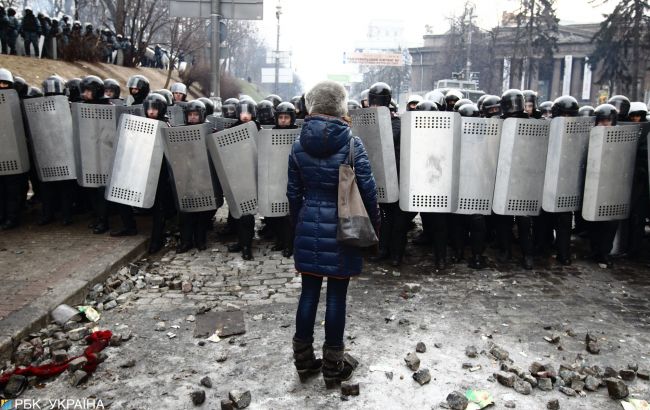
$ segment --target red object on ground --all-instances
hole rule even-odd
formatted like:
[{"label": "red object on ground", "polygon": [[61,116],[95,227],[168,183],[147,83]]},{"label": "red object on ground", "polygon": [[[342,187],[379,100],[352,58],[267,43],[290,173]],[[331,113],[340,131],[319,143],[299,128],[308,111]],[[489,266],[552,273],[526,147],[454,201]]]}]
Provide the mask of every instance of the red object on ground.
[{"label": "red object on ground", "polygon": [[68,367],[69,362],[81,356],[85,356],[87,360],[87,364],[82,369],[89,374],[95,371],[99,363],[97,357],[97,353],[101,352],[104,348],[108,346],[112,335],[112,331],[107,330],[103,331],[96,331],[85,338],[89,345],[84,351],[83,355],[77,356],[69,359],[62,363],[52,364],[40,366],[30,366],[16,369],[13,371],[0,375],[0,385],[6,385],[12,375],[35,376],[41,378],[48,378],[53,377],[65,371]]}]

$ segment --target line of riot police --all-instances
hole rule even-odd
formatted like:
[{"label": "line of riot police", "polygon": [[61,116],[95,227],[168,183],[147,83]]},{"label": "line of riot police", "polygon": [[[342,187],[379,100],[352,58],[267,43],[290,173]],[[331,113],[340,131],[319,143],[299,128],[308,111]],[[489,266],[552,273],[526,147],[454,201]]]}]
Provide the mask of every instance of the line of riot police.
[{"label": "line of riot police", "polygon": [[[616,231],[628,257],[635,257],[647,250],[642,247],[650,200],[648,196],[647,107],[641,102],[630,103],[625,96],[614,96],[608,102],[595,108],[588,106],[580,108],[574,97],[564,96],[538,105],[535,91],[506,90],[502,96],[484,95],[475,104],[456,90],[428,92],[424,97],[416,95],[409,97],[405,114],[400,119],[391,104],[391,88],[384,83],[377,83],[360,94],[360,103],[349,101],[353,127],[368,149],[378,187],[382,218],[379,252],[375,260],[386,260],[399,267],[405,254],[406,236],[416,212],[420,213],[423,230],[412,243],[423,246],[432,246],[436,268],[441,269],[465,259],[464,250],[468,244],[471,250],[468,266],[478,269],[487,266],[484,254],[487,240],[494,239],[499,250],[497,261],[504,263],[512,260],[512,241],[519,243],[522,267],[532,270],[535,256],[546,256],[553,249],[559,264],[571,265],[571,232],[590,237],[593,259],[602,267],[613,267],[611,254]],[[383,198],[398,190],[399,197]],[[387,151],[395,152],[393,159],[386,156]]]}]

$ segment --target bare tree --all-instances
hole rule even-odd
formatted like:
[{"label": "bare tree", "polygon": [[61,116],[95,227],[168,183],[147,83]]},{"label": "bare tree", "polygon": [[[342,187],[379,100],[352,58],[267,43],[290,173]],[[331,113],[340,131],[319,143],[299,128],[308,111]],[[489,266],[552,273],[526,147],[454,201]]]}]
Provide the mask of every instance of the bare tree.
[{"label": "bare tree", "polygon": [[[203,19],[175,18],[171,23],[171,27],[169,30],[169,43],[163,43],[169,47],[169,56],[170,62],[167,71],[167,77],[164,88],[168,87],[174,67],[178,64],[180,53],[191,54],[208,46],[207,35]],[[192,84],[186,84],[189,86]]]}]

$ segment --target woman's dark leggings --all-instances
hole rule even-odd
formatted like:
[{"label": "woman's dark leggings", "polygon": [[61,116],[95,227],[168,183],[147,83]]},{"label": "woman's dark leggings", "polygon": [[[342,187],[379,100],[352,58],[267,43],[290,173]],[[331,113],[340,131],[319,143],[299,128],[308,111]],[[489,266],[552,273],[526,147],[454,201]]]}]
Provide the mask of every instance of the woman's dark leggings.
[{"label": "woman's dark leggings", "polygon": [[[345,325],[346,307],[346,298],[349,281],[349,279],[340,279],[328,278],[327,285],[325,323],[325,343],[331,347],[339,347],[343,346],[343,338]],[[304,342],[309,343],[313,342],[314,325],[317,311],[323,278],[310,275],[302,274],[302,290],[296,316],[296,331],[295,338]]]}]

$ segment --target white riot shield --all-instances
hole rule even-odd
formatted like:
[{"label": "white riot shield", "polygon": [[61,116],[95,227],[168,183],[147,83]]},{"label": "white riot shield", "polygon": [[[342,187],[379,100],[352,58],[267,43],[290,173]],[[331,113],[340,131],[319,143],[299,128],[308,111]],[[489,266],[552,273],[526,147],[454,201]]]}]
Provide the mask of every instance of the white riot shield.
[{"label": "white riot shield", "polygon": [[547,212],[573,212],[581,209],[590,131],[594,124],[595,117],[556,117],[551,120],[549,140],[545,174],[542,207]]},{"label": "white riot shield", "polygon": [[261,125],[261,129],[264,129],[269,130],[274,128],[276,126],[274,125]]},{"label": "white riot shield", "polygon": [[112,98],[114,99],[109,99],[110,103],[116,106],[125,106],[125,100],[120,98]]},{"label": "white riot shield", "polygon": [[60,95],[26,99],[23,103],[29,127],[33,149],[35,165],[39,179],[45,182],[76,179],[77,171],[73,141],[73,134],[72,117],[67,97]]},{"label": "white riot shield", "polygon": [[279,217],[288,215],[289,211],[286,193],[288,180],[288,159],[294,142],[300,134],[300,128],[295,129],[289,129],[261,130],[257,139],[258,157],[258,198],[260,215],[266,217]]},{"label": "white riot shield", "polygon": [[377,187],[377,198],[379,203],[393,203],[399,201],[399,187],[390,112],[386,106],[353,110],[350,114],[352,119],[352,131],[353,135],[360,137],[368,154]]},{"label": "white riot shield", "polygon": [[208,136],[208,148],[231,213],[237,219],[244,215],[257,213],[258,204],[257,195],[257,150],[255,139],[258,132],[257,127],[254,122],[249,122]]},{"label": "white riot shield", "polygon": [[133,105],[119,106],[120,114],[129,114],[139,116],[145,116],[144,109],[142,104],[137,104],[139,105]]},{"label": "white riot shield", "polygon": [[582,214],[584,219],[588,221],[602,221],[626,219],[629,215],[631,194],[639,129],[639,125],[626,125],[624,126],[597,126],[592,128],[589,142]]},{"label": "white riot shield", "polygon": [[0,91],[0,122],[3,124],[0,127],[0,175],[11,175],[23,173],[29,171],[29,161],[27,145],[19,97],[14,89]]},{"label": "white riot shield", "polygon": [[117,142],[115,146],[114,160],[105,194],[105,198],[110,201],[141,208],[149,208],[153,207],[163,156],[163,145],[160,130],[165,124],[159,121],[129,114],[125,114],[120,117]]},{"label": "white riot shield", "polygon": [[211,117],[209,120],[213,125],[213,127],[218,131],[216,132],[222,131],[231,127],[238,121],[235,119],[219,117],[215,117],[212,119]]},{"label": "white riot shield", "polygon": [[461,133],[458,205],[455,213],[470,215],[475,214],[490,215],[492,211],[492,205],[498,158],[502,124],[503,120],[496,118],[481,118],[463,117],[461,123]]},{"label": "white riot shield", "polygon": [[77,181],[80,186],[87,187],[99,187],[107,184],[111,167],[113,163],[114,145],[117,138],[118,107],[111,105],[103,105],[80,103],[73,103],[71,107],[73,120],[73,130],[77,168]]},{"label": "white riot shield", "polygon": [[493,211],[498,214],[503,215],[535,216],[540,214],[544,184],[545,169],[548,145],[550,120],[509,118],[503,121],[493,202]]},{"label": "white riot shield", "polygon": [[168,107],[168,111],[170,123],[173,127],[178,126],[185,125],[185,110],[188,102],[175,102],[172,106]]},{"label": "white riot shield", "polygon": [[456,211],[458,200],[458,184],[459,176],[461,119],[460,114],[453,112],[433,112],[411,111],[403,114],[401,118],[400,179],[400,188],[399,205],[402,210],[413,212],[431,212],[446,213]]},{"label": "white riot shield", "polygon": [[304,123],[304,119],[296,119],[295,124],[297,126],[301,128],[302,127]]},{"label": "white riot shield", "polygon": [[168,162],[174,183],[174,191],[178,209],[183,212],[195,212],[217,210],[215,192],[210,167],[206,142],[206,138],[210,124],[204,124],[166,128],[162,128],[165,155]]}]

